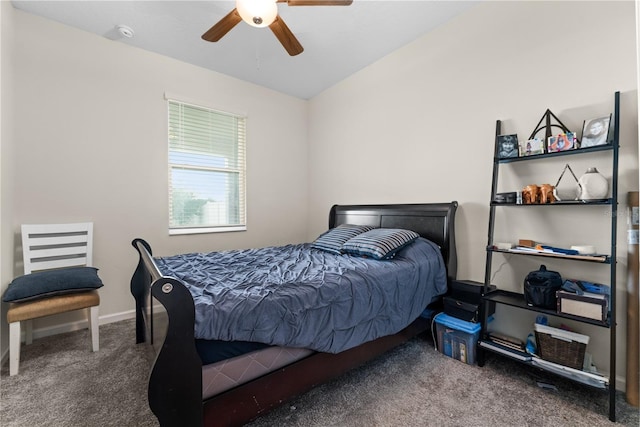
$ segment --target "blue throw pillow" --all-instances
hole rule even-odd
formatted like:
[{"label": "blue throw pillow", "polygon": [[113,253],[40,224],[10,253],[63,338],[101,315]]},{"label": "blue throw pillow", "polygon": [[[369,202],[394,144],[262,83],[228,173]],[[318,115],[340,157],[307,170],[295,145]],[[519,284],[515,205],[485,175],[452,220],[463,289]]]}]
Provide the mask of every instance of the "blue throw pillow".
[{"label": "blue throw pillow", "polygon": [[349,224],[342,224],[334,228],[333,228],[322,234],[311,244],[311,247],[329,252],[338,255],[340,255],[344,243],[362,233],[366,232],[375,228],[372,226],[368,226]]},{"label": "blue throw pillow", "polygon": [[368,231],[348,240],[342,247],[343,252],[352,255],[368,257],[375,259],[388,259],[393,258],[398,251],[416,240],[419,236],[416,232],[402,229],[395,229],[380,228]]},{"label": "blue throw pillow", "polygon": [[71,267],[56,270],[42,271],[20,276],[13,280],[6,290],[3,297],[3,302],[22,302],[50,296],[68,293],[98,289],[104,285],[97,274],[97,269],[92,267]]}]

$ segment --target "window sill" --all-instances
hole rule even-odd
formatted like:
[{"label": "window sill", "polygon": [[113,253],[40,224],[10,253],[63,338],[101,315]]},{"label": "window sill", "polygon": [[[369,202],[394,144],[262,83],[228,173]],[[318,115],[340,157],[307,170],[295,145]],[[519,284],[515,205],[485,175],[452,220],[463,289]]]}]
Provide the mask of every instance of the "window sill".
[{"label": "window sill", "polygon": [[229,232],[246,231],[246,225],[240,226],[214,227],[203,227],[187,228],[183,228],[169,229],[169,235],[180,235],[197,234],[216,233]]}]

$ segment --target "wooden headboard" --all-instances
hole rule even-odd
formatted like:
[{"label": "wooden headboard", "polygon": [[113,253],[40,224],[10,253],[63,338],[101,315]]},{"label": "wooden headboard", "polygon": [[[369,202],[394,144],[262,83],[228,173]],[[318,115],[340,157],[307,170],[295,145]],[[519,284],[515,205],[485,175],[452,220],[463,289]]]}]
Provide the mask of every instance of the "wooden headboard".
[{"label": "wooden headboard", "polygon": [[447,274],[450,281],[456,278],[457,270],[457,257],[455,239],[455,215],[458,205],[456,201],[448,203],[418,204],[366,205],[335,205],[331,208],[329,218],[329,228],[333,228],[338,225],[347,223],[351,224],[366,225],[388,228],[399,228],[413,230],[425,238],[437,244],[441,247],[444,260],[447,267]]}]

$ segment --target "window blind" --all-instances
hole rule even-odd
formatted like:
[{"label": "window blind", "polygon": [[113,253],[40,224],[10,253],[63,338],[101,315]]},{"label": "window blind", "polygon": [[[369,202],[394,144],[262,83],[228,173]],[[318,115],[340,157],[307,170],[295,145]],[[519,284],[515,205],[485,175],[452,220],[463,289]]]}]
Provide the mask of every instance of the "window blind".
[{"label": "window blind", "polygon": [[172,100],[168,101],[169,200],[170,230],[207,229],[228,230],[246,226],[245,188],[245,167],[246,121],[244,117]]}]

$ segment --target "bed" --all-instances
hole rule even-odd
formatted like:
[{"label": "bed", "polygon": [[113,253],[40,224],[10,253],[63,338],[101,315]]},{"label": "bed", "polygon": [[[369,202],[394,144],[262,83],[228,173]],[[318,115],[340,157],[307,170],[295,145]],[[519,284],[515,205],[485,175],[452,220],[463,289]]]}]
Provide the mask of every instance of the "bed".
[{"label": "bed", "polygon": [[[388,300],[398,300],[396,304],[410,305],[409,299],[419,300],[418,306],[400,310],[391,303],[370,304],[366,327],[354,327],[345,334],[315,334],[307,341],[305,328],[294,325],[294,332],[271,333],[275,341],[258,343],[261,321],[247,324],[247,315],[227,319],[224,312],[215,312],[211,325],[222,323],[224,332],[232,331],[233,336],[213,337],[207,336],[212,326],[202,320],[213,309],[226,306],[226,295],[234,286],[224,286],[235,279],[219,269],[230,253],[238,260],[254,250],[206,254],[211,258],[174,256],[154,258],[149,243],[139,238],[131,242],[139,255],[139,261],[131,280],[131,291],[136,301],[136,342],[148,344],[151,366],[148,388],[149,407],[163,426],[241,425],[319,384],[348,371],[429,329],[429,318],[422,313],[427,306],[438,305],[443,290],[433,291],[409,298],[394,294]],[[420,236],[415,242],[403,249],[391,261],[375,261],[357,257],[328,255],[306,244],[286,246],[284,259],[295,259],[309,252],[324,263],[332,257],[340,259],[340,266],[329,265],[321,274],[300,267],[299,276],[322,276],[327,283],[320,286],[305,286],[327,294],[333,279],[338,290],[345,288],[344,282],[353,282],[356,272],[371,269],[376,262],[387,270],[373,273],[374,284],[405,280],[402,272],[393,270],[395,264],[408,263],[436,247],[445,273],[424,273],[444,276],[444,281],[449,282],[456,277],[457,265],[454,225],[457,202],[444,203],[375,205],[334,205],[329,213],[329,231],[350,224],[386,229],[412,230]],[[201,344],[236,342],[250,345],[220,359],[210,359]],[[321,331],[343,329],[334,322],[345,322],[339,313],[331,311],[312,318],[315,309],[301,316],[315,326],[319,319],[330,318],[332,326],[306,328]],[[369,314],[384,305],[392,305],[391,313],[407,312],[406,318],[393,321],[388,313],[382,323]],[[198,287],[202,274],[217,281],[218,291]],[[235,369],[245,373],[251,371],[251,375],[230,379],[224,369]],[[287,309],[278,315],[282,326],[291,323]],[[279,275],[289,275],[298,267],[286,263]],[[202,263],[210,263],[215,273],[198,273]],[[203,310],[202,294],[211,294],[210,308]],[[288,297],[287,307],[295,306],[295,300],[305,297]],[[251,311],[260,311],[264,297],[260,297],[260,304],[251,306]],[[412,277],[422,277],[422,267],[416,267]],[[330,295],[331,300],[344,299],[341,295]],[[271,308],[264,311],[261,318],[275,310]],[[351,286],[352,293],[364,285]],[[385,328],[387,323],[394,323],[390,331]],[[251,267],[256,260],[250,260],[245,263]],[[236,266],[243,262],[230,261]],[[268,289],[263,295],[273,294]],[[231,311],[242,312],[240,307]]]}]

